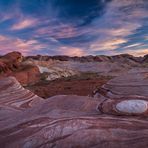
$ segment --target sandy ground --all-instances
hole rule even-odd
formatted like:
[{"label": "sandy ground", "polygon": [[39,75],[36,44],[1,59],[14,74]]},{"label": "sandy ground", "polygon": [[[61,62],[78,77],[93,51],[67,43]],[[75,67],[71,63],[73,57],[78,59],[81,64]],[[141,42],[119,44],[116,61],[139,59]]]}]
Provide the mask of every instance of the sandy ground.
[{"label": "sandy ground", "polygon": [[57,95],[70,95],[70,94],[82,96],[87,96],[91,95],[93,91],[97,88],[101,87],[104,84],[109,80],[111,79],[111,77],[99,76],[95,74],[88,74],[84,73],[86,74],[82,74],[79,76],[71,76],[73,77],[64,78],[52,81],[42,81],[34,85],[26,87],[26,88],[30,90],[36,94],[41,97],[46,98]]}]

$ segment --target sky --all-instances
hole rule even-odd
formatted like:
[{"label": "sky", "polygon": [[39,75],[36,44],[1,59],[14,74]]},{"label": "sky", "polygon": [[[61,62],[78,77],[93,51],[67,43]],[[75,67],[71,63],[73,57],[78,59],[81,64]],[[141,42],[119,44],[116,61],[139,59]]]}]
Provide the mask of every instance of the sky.
[{"label": "sky", "polygon": [[25,55],[35,55],[39,54],[46,55],[64,55],[75,56],[98,55],[104,55],[131,54],[137,56],[142,56],[148,53],[148,0],[0,0],[0,54],[4,54],[13,51],[18,51]]}]

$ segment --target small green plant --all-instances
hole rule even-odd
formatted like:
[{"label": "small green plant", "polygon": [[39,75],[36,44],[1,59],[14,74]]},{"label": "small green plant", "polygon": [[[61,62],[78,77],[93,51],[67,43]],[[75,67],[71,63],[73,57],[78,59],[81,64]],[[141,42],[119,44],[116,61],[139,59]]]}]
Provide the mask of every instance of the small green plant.
[{"label": "small green plant", "polygon": [[48,73],[42,73],[40,78],[42,82],[43,81],[47,81],[46,80],[48,77]]}]

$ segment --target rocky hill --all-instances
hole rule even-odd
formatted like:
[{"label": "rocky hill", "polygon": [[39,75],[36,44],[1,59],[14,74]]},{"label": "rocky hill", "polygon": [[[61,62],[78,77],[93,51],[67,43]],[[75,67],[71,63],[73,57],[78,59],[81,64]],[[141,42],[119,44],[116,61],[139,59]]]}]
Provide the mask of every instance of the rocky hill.
[{"label": "rocky hill", "polygon": [[[8,76],[13,76],[24,86],[26,86],[36,93],[36,88],[41,84],[41,91],[49,95],[40,95],[43,97],[47,97],[51,96],[48,91],[45,87],[50,87],[50,81],[61,79],[63,79],[61,82],[62,85],[57,87],[57,86],[58,81],[54,81],[53,88],[57,88],[50,94],[55,94],[55,93],[59,94],[61,89],[63,94],[65,91],[69,94],[73,94],[73,92],[77,92],[74,87],[70,87],[75,83],[75,87],[79,88],[81,90],[82,88],[88,90],[89,87],[83,87],[84,83],[87,86],[91,83],[92,84],[89,89],[90,93],[96,86],[98,82],[103,83],[99,80],[101,75],[103,78],[103,82],[106,82],[108,79],[108,77],[115,77],[126,73],[134,68],[143,68],[148,66],[147,61],[147,54],[143,57],[136,57],[126,54],[119,55],[113,56],[91,56],[79,57],[57,56],[40,56],[42,55],[24,57],[18,52],[12,52],[0,57],[0,72],[1,70],[0,78]],[[83,85],[78,85],[79,81],[79,76],[80,78],[84,77],[84,82],[81,81]],[[92,77],[93,74],[97,80],[95,83]],[[69,78],[69,83],[65,82],[65,78]],[[87,81],[85,78],[86,74],[91,75],[87,77]],[[37,94],[40,94],[40,91],[37,90]],[[82,93],[78,93],[79,96]],[[49,84],[48,86],[44,84]],[[86,92],[83,94],[87,94]],[[30,87],[27,86],[34,86]]]},{"label": "rocky hill", "polygon": [[[126,72],[134,67],[145,67],[147,64],[147,56],[141,57],[135,57],[131,55],[125,54],[120,54],[122,55],[110,56],[101,56],[103,55],[97,56],[92,56],[78,57],[58,56],[43,56],[39,55],[37,56],[33,56],[25,57],[25,61],[36,65],[42,69],[41,71],[48,73],[48,80],[52,79],[59,77],[57,78],[63,77],[75,75],[82,72],[90,72],[97,73],[101,75],[113,76],[117,76],[123,73],[127,73]],[[55,76],[53,76],[53,73],[55,73]]]},{"label": "rocky hill", "polygon": [[148,56],[146,55],[143,57],[135,57],[131,55],[127,54],[119,54],[121,55],[109,56],[101,55],[95,56],[91,56],[93,55],[79,57],[75,56],[76,57],[62,56],[47,56],[49,55],[44,56],[40,55],[34,56],[29,56],[25,57],[26,60],[31,59],[42,61],[56,60],[63,61],[71,61],[86,62],[117,62],[117,61],[130,63],[131,62],[141,63],[146,61],[144,59]]}]

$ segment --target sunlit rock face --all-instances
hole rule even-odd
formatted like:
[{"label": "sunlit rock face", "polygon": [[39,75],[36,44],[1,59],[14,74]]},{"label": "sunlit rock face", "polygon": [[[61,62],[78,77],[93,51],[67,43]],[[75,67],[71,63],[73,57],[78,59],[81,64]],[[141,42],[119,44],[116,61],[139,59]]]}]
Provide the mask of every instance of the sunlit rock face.
[{"label": "sunlit rock face", "polygon": [[[58,56],[35,56],[27,57],[25,58],[25,62],[33,64],[38,65],[41,72],[41,73],[46,72],[53,73],[51,74],[56,73],[55,78],[60,77],[59,76],[59,72],[62,74],[61,77],[67,75],[69,76],[78,72],[90,72],[97,73],[101,75],[114,76],[118,76],[121,74],[125,73],[130,69],[133,67],[137,67],[142,66],[141,61],[142,63],[143,58],[139,58],[126,54],[121,54],[123,55],[109,56],[105,56],[99,55],[101,56],[88,56],[78,57]],[[54,78],[55,77],[50,78],[50,76],[49,75],[49,80]]]},{"label": "sunlit rock face", "polygon": [[41,72],[44,76],[45,74],[45,79],[50,81],[51,80],[55,80],[56,79],[69,77],[75,75],[76,75],[79,73],[73,70],[60,67],[52,66],[54,67],[46,66],[48,67],[40,66],[38,64],[38,67],[40,71],[40,74]]},{"label": "sunlit rock face", "polygon": [[22,61],[22,57],[21,53],[17,52],[12,52],[10,53],[9,53],[5,55],[0,58],[0,74],[3,73],[10,72],[18,68],[18,67]]},{"label": "sunlit rock face", "polygon": [[122,101],[116,105],[116,109],[121,112],[126,113],[133,114],[131,113],[136,114],[145,113],[143,112],[147,111],[148,107],[148,102],[143,100],[124,100],[126,101]]},{"label": "sunlit rock face", "polygon": [[8,77],[9,76],[14,76],[23,86],[28,85],[34,84],[35,83],[39,81],[40,79],[40,73],[38,67],[34,65],[28,64],[22,64],[23,62],[22,63],[23,58],[22,54],[18,52],[11,52],[5,55],[0,58],[0,78]]},{"label": "sunlit rock face", "polygon": [[[0,146],[8,148],[25,147],[34,147],[32,148],[40,147],[49,148],[53,147],[60,148],[92,148],[90,147],[97,148],[127,148],[131,147],[138,148],[147,148],[148,144],[148,122],[147,101],[148,99],[146,91],[141,91],[143,90],[148,89],[147,83],[142,84],[144,81],[146,72],[132,73],[133,79],[128,79],[128,74],[123,76],[126,79],[121,84],[122,76],[118,78],[119,82],[117,82],[117,78],[111,80],[108,84],[112,83],[112,85],[107,85],[103,87],[99,97],[95,99],[86,96],[64,95],[55,96],[44,100],[25,89],[19,84],[15,78],[10,77],[0,80]],[[114,93],[116,92],[113,88],[113,84],[121,88],[118,90],[118,94]],[[126,90],[130,83],[131,87],[130,94],[127,94]],[[134,88],[140,86],[140,90]],[[136,115],[127,113],[133,113],[133,110]],[[111,95],[107,94],[110,92]]]}]

